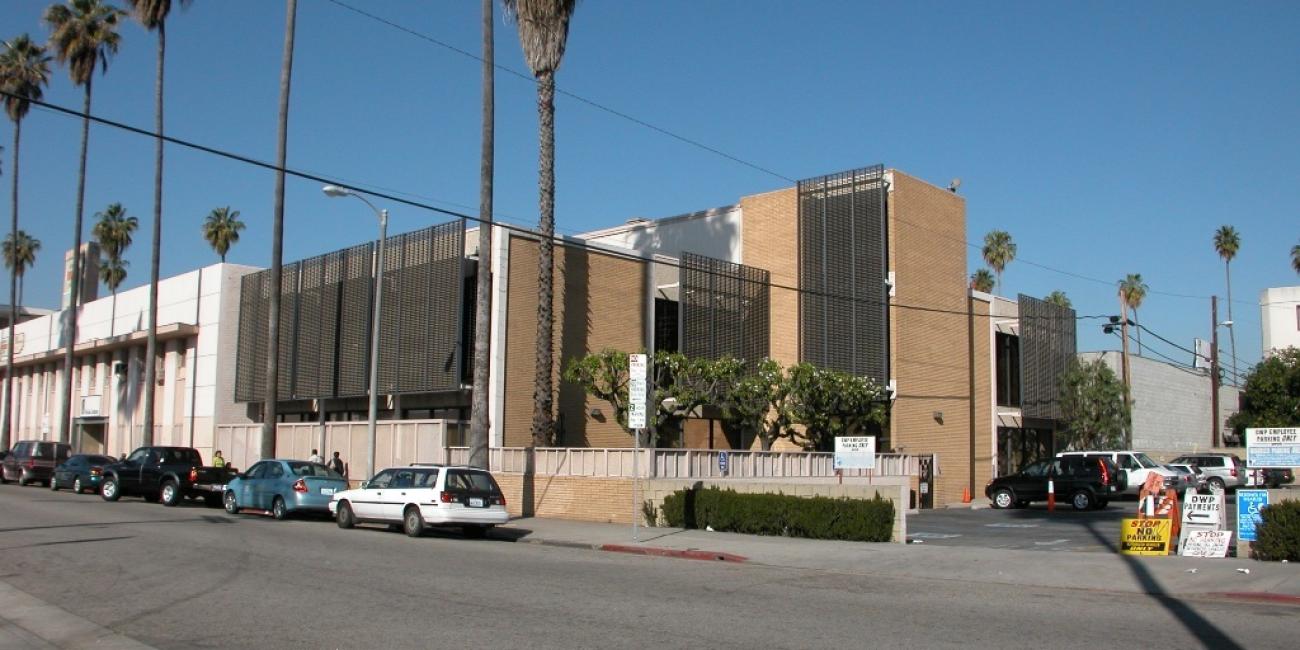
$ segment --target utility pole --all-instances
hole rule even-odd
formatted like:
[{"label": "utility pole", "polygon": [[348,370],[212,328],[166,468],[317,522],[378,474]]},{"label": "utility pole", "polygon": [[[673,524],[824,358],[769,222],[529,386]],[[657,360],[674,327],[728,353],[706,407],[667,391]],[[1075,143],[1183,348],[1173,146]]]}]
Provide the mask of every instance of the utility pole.
[{"label": "utility pole", "polygon": [[1210,349],[1210,377],[1211,399],[1211,434],[1212,446],[1217,449],[1220,445],[1219,406],[1219,377],[1217,300],[1217,296],[1211,296],[1212,331]]},{"label": "utility pole", "polygon": [[1127,304],[1121,290],[1119,297],[1121,308],[1122,368],[1122,377],[1125,388],[1125,407],[1129,414],[1129,423],[1125,430],[1125,449],[1132,449],[1131,377],[1130,372],[1128,327]]}]

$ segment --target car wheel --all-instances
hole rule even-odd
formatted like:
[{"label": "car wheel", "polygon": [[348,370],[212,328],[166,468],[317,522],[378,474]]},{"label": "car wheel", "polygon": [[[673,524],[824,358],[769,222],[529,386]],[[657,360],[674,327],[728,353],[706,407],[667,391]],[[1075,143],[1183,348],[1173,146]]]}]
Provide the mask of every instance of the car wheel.
[{"label": "car wheel", "polygon": [[1226,484],[1221,478],[1215,477],[1208,480],[1208,484],[1211,489],[1222,492],[1226,492]]},{"label": "car wheel", "polygon": [[106,478],[101,487],[101,495],[104,500],[111,502],[118,501],[121,497],[119,484],[115,478]]},{"label": "car wheel", "polygon": [[272,516],[277,520],[283,520],[287,518],[288,514],[287,507],[283,498],[276,496],[273,501],[271,511]]},{"label": "car wheel", "polygon": [[59,487],[58,482],[56,477],[52,476],[49,482],[49,486],[52,491],[58,491]]},{"label": "car wheel", "polygon": [[84,487],[81,481],[80,477],[74,478],[73,489],[74,493],[79,494],[84,494]]},{"label": "car wheel", "polygon": [[349,529],[354,527],[356,523],[355,517],[351,508],[348,502],[344,501],[338,505],[336,519],[338,527],[344,529]]},{"label": "car wheel", "polygon": [[1000,488],[995,490],[992,496],[992,504],[994,508],[1001,509],[1005,509],[1010,508],[1017,503],[1012,492],[1006,488]]},{"label": "car wheel", "polygon": [[1103,498],[1098,498],[1094,507],[1098,510],[1105,509],[1109,503],[1109,499]]},{"label": "car wheel", "polygon": [[408,506],[404,512],[403,525],[403,529],[406,534],[411,537],[419,537],[423,535],[424,531],[424,521],[418,507],[414,506]]},{"label": "car wheel", "polygon": [[167,481],[163,483],[160,491],[161,501],[164,506],[172,507],[178,504],[181,499],[180,491],[177,485],[174,481]]},{"label": "car wheel", "polygon": [[1078,511],[1083,511],[1091,509],[1093,507],[1095,500],[1092,494],[1085,490],[1079,490],[1072,495],[1071,502],[1074,509]]},{"label": "car wheel", "polygon": [[25,473],[20,473],[19,477],[17,480],[17,484],[21,487],[25,487],[27,483],[27,477]]},{"label": "car wheel", "polygon": [[463,535],[468,538],[475,539],[480,539],[485,537],[487,529],[487,526],[477,525],[467,525],[462,527]]},{"label": "car wheel", "polygon": [[238,513],[240,509],[237,503],[234,492],[228,491],[224,493],[224,507],[226,512],[233,515]]}]

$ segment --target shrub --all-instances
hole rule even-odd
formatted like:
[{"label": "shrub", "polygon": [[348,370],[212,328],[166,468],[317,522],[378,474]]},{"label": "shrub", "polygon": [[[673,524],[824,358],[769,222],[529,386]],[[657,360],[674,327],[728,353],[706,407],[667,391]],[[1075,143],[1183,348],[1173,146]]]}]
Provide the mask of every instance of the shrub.
[{"label": "shrub", "polygon": [[710,527],[717,531],[837,540],[885,542],[892,540],[894,520],[894,505],[888,500],[877,496],[870,500],[820,497],[805,498],[780,494],[749,494],[709,487],[677,491],[666,497],[660,509],[663,521],[671,527],[699,528]]},{"label": "shrub", "polygon": [[1285,501],[1268,505],[1261,512],[1261,521],[1257,526],[1257,539],[1252,545],[1252,555],[1255,559],[1275,561],[1283,560],[1300,561],[1300,501]]}]

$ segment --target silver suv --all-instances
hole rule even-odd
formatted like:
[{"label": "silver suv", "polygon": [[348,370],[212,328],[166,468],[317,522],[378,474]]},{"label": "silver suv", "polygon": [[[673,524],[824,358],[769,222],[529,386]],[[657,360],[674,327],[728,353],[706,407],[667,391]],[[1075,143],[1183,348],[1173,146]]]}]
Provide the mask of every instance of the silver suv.
[{"label": "silver suv", "polygon": [[1234,454],[1207,453],[1182,455],[1172,460],[1170,464],[1188,464],[1200,468],[1203,472],[1207,486],[1219,490],[1233,489],[1247,486],[1247,472],[1241,459]]}]

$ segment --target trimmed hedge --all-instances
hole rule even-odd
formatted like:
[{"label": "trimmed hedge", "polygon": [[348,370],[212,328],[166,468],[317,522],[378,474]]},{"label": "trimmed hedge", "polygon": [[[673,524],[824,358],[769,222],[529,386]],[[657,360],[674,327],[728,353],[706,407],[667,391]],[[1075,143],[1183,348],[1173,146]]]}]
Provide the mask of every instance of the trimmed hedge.
[{"label": "trimmed hedge", "polygon": [[891,542],[894,524],[894,507],[892,502],[879,496],[869,500],[859,499],[816,497],[801,497],[778,494],[738,493],[733,490],[709,487],[677,491],[665,498],[661,511],[667,526],[703,529],[707,526],[716,531],[822,539],[877,542]]},{"label": "trimmed hedge", "polygon": [[1260,515],[1262,520],[1257,526],[1256,541],[1252,543],[1252,555],[1255,559],[1276,561],[1287,560],[1292,562],[1300,561],[1300,501],[1281,501],[1262,509]]}]

